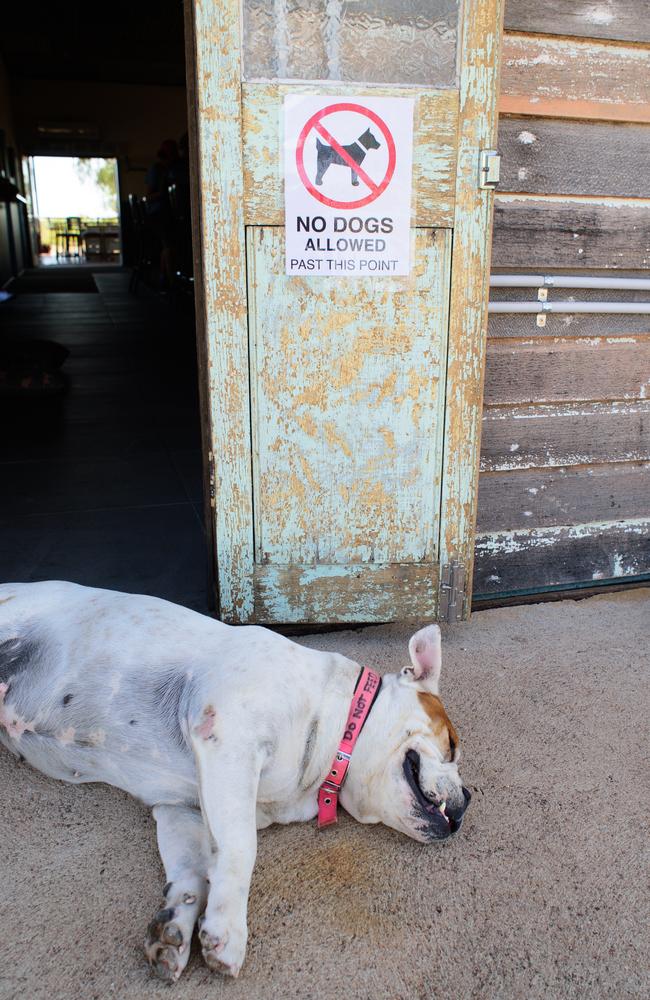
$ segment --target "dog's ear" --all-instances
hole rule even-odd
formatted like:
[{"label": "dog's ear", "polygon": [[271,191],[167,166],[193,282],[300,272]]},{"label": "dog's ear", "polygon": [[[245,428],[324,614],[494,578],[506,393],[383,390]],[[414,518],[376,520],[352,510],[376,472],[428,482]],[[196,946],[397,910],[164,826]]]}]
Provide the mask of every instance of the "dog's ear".
[{"label": "dog's ear", "polygon": [[411,638],[408,646],[412,667],[405,667],[402,672],[406,675],[410,675],[423,686],[436,693],[441,670],[441,634],[438,625],[428,625],[415,633]]}]

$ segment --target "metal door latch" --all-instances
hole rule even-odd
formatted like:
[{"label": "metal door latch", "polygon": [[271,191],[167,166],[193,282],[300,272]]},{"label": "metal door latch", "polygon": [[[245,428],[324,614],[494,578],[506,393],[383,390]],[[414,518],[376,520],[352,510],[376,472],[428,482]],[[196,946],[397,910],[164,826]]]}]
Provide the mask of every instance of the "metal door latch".
[{"label": "metal door latch", "polygon": [[485,189],[493,189],[499,184],[500,178],[500,169],[501,157],[497,150],[482,150],[480,153],[479,168],[479,187]]},{"label": "metal door latch", "polygon": [[466,598],[465,587],[466,572],[464,566],[459,563],[452,563],[441,566],[438,608],[438,620],[445,622],[456,622],[462,620]]}]

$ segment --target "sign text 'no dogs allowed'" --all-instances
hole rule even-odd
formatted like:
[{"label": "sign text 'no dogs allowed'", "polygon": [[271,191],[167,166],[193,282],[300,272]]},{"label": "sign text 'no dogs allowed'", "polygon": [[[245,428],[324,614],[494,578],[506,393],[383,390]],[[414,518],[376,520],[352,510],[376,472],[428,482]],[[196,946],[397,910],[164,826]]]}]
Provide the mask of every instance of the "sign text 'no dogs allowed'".
[{"label": "sign text 'no dogs allowed'", "polygon": [[413,109],[412,98],[346,98],[310,95],[285,96],[284,147],[286,251],[286,274],[382,277],[409,274]]}]

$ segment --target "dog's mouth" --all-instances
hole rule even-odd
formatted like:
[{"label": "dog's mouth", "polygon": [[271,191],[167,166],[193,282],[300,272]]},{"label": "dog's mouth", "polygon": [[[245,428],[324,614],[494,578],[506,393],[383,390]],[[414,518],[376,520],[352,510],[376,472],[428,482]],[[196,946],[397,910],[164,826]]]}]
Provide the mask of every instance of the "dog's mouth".
[{"label": "dog's mouth", "polygon": [[440,798],[428,796],[421,787],[420,780],[420,754],[411,748],[406,754],[403,764],[403,770],[406,780],[414,795],[421,812],[433,829],[432,831],[437,838],[444,838],[455,832],[461,825],[446,813],[446,802]]}]

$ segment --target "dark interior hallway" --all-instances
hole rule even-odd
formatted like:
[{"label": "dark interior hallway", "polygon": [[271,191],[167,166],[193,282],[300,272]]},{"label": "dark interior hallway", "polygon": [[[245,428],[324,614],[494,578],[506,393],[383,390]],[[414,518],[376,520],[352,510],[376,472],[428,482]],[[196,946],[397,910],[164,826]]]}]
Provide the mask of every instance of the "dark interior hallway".
[{"label": "dark interior hallway", "polygon": [[[96,270],[79,266],[28,270],[11,289],[16,296],[0,305],[2,332],[0,470],[0,580],[25,581],[53,578],[160,596],[202,611],[207,610],[206,553],[202,523],[201,461],[193,316],[187,303],[178,306],[140,286],[137,297],[128,293],[129,272],[111,268]],[[56,346],[69,352],[59,370]],[[41,368],[55,369],[44,381]]]}]

